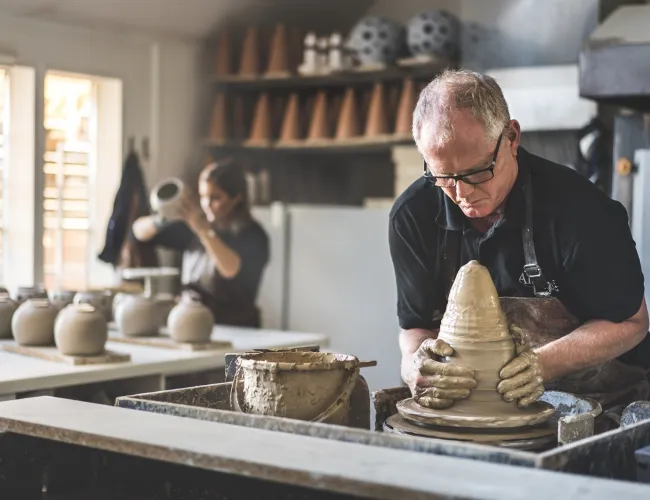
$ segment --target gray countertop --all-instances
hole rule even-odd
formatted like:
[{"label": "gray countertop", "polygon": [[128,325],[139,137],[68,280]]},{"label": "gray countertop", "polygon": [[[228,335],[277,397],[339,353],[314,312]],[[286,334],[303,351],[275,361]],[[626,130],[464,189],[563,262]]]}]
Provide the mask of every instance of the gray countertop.
[{"label": "gray countertop", "polygon": [[586,500],[621,498],[650,499],[650,486],[603,479],[508,466],[400,450],[380,448],[357,444],[151,413],[48,397],[35,397],[0,403],[0,430],[200,468],[302,486],[381,499],[459,498],[513,500],[559,499]]}]

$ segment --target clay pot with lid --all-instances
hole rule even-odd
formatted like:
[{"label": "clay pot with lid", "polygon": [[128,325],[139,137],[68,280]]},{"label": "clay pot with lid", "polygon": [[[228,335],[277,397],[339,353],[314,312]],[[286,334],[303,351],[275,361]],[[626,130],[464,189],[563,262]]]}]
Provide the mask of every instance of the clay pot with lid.
[{"label": "clay pot with lid", "polygon": [[73,304],[89,304],[99,311],[106,318],[106,322],[112,320],[112,305],[114,298],[113,292],[109,290],[88,290],[75,293]]},{"label": "clay pot with lid", "polygon": [[55,343],[61,354],[72,356],[91,356],[101,354],[104,350],[108,335],[107,321],[103,313],[90,304],[70,304],[60,311],[55,321],[54,332]]},{"label": "clay pot with lid", "polygon": [[207,342],[210,340],[214,322],[214,318],[209,308],[204,305],[195,297],[191,295],[184,295],[179,303],[173,308],[169,314],[167,325],[172,339],[177,342],[186,342],[190,343]]},{"label": "clay pot with lid", "polygon": [[150,197],[150,202],[152,210],[157,213],[163,218],[167,220],[175,220],[180,218],[179,211],[181,204],[188,194],[189,190],[183,181],[177,178],[169,178],[160,182],[152,189]]},{"label": "clay pot with lid", "polygon": [[159,316],[160,309],[157,303],[150,298],[138,295],[131,295],[121,299],[115,310],[115,322],[119,331],[125,336],[138,337],[154,336],[158,335],[160,323]]},{"label": "clay pot with lid", "polygon": [[19,345],[26,346],[49,346],[54,344],[54,323],[60,310],[47,299],[28,299],[19,305],[12,318],[11,326],[13,337]]},{"label": "clay pot with lid", "polygon": [[0,338],[11,338],[12,334],[11,325],[13,316],[18,306],[16,302],[12,300],[5,288],[0,291]]}]

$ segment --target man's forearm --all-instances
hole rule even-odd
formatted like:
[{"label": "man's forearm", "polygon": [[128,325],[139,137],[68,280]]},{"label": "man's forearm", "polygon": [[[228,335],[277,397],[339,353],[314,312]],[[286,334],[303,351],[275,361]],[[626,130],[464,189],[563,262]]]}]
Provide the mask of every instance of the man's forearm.
[{"label": "man's forearm", "polygon": [[431,338],[436,338],[439,331],[438,329],[434,330],[434,331],[422,329],[411,329],[407,330],[401,330],[399,338],[399,344],[402,356],[401,367],[401,375],[404,382],[411,385],[408,379],[413,376],[413,372],[410,368],[413,361],[413,355],[418,349],[424,340]]},{"label": "man's forearm", "polygon": [[639,317],[634,317],[620,323],[615,323],[603,320],[595,320],[587,322],[569,334],[536,350],[539,354],[544,382],[548,382],[559,379],[572,373],[601,364],[617,357],[633,348],[643,339],[647,332],[647,312]]}]

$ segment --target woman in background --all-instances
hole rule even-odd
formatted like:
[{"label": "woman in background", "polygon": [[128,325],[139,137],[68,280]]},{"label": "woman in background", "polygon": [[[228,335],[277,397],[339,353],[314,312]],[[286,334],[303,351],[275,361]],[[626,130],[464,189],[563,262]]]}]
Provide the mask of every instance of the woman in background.
[{"label": "woman in background", "polygon": [[156,214],[139,218],[133,224],[134,235],[138,240],[183,252],[181,281],[185,289],[193,290],[200,294],[203,303],[211,309],[216,323],[237,326],[260,327],[260,314],[255,304],[263,271],[269,260],[269,248],[268,235],[262,227],[251,215],[248,199],[247,185],[243,169],[235,160],[230,159],[208,165],[200,174],[198,185],[200,203],[189,197],[185,199],[181,212],[182,221],[163,221]]}]

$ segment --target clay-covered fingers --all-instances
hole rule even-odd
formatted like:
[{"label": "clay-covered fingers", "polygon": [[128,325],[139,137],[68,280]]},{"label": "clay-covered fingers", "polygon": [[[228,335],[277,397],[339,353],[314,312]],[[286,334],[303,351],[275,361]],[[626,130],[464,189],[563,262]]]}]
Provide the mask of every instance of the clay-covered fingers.
[{"label": "clay-covered fingers", "polygon": [[515,376],[530,367],[536,361],[536,355],[530,351],[526,351],[517,356],[503,367],[499,374],[502,379],[507,379]]},{"label": "clay-covered fingers", "polygon": [[511,390],[507,390],[506,392],[502,392],[504,401],[511,402],[522,398],[527,397],[536,392],[541,388],[543,393],[543,386],[539,377],[534,377],[534,379],[524,385],[518,387]]},{"label": "clay-covered fingers", "polygon": [[445,409],[450,407],[453,405],[454,401],[450,399],[440,399],[433,397],[429,396],[425,396],[419,397],[417,396],[413,399],[420,405],[428,408],[435,409]]},{"label": "clay-covered fingers", "polygon": [[454,352],[452,347],[441,339],[426,339],[421,345],[419,351],[426,353],[430,357],[436,357],[434,356],[445,357],[452,356]]},{"label": "clay-covered fingers", "polygon": [[424,375],[438,375],[446,377],[457,377],[474,379],[475,375],[473,370],[465,367],[437,361],[430,359],[421,359],[419,365],[420,372]]},{"label": "clay-covered fingers", "polygon": [[530,395],[523,397],[518,401],[518,406],[523,408],[528,406],[532,404],[536,401],[543,395],[544,391],[544,387],[539,387],[533,391]]},{"label": "clay-covered fingers", "polygon": [[469,397],[471,391],[467,388],[460,388],[456,387],[452,388],[431,387],[416,388],[416,397],[432,397],[438,399],[460,400]]},{"label": "clay-covered fingers", "polygon": [[513,377],[502,380],[497,386],[497,392],[504,394],[531,383],[538,385],[542,384],[542,377],[532,369],[528,369],[523,372],[518,374]]}]

